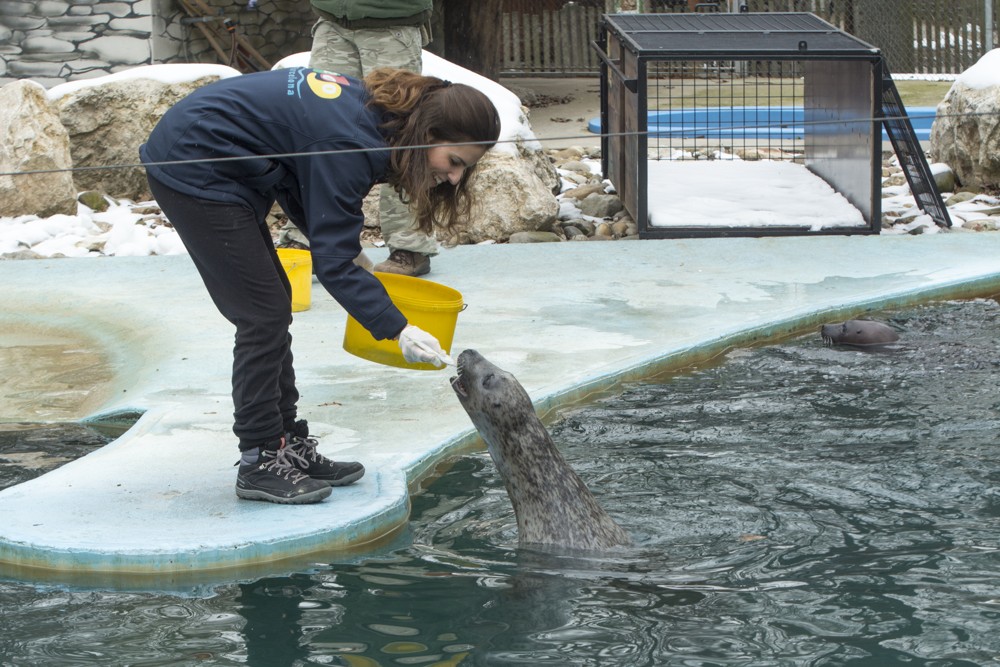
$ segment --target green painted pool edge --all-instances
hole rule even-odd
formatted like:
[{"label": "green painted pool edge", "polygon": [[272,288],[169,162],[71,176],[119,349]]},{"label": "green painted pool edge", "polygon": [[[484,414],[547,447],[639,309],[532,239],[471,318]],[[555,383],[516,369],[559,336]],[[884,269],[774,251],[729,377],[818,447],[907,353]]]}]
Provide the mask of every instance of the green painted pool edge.
[{"label": "green painted pool edge", "polygon": [[0,575],[22,580],[60,582],[65,584],[119,586],[123,584],[141,588],[162,588],[165,582],[170,582],[168,587],[185,586],[200,582],[245,578],[257,573],[262,576],[277,570],[295,571],[307,566],[322,555],[355,553],[390,540],[408,521],[411,503],[408,495],[382,510],[336,530],[318,532],[308,536],[247,543],[228,548],[214,548],[196,552],[159,552],[152,554],[109,553],[90,550],[44,549],[21,543],[0,542]]},{"label": "green painted pool edge", "polygon": [[594,377],[565,390],[543,397],[533,399],[537,413],[544,415],[571,406],[586,403],[591,396],[609,392],[624,383],[643,380],[662,374],[705,363],[731,349],[762,343],[804,333],[812,329],[818,332],[820,324],[847,319],[875,311],[909,307],[939,301],[961,299],[984,298],[1000,294],[1000,273],[967,281],[962,281],[897,292],[775,320],[771,322],[728,332],[692,345],[668,351],[621,370]]}]

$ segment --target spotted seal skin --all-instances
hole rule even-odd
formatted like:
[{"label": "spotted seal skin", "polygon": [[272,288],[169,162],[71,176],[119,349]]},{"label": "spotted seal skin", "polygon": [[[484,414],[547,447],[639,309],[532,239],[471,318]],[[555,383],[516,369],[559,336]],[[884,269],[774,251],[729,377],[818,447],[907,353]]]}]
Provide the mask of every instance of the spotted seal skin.
[{"label": "spotted seal skin", "polygon": [[601,550],[631,544],[630,536],[599,506],[589,489],[561,455],[536,413],[527,392],[513,375],[495,366],[475,350],[464,350],[457,359],[458,375],[450,380],[456,395],[483,439],[503,479],[515,512],[520,546],[537,545],[575,550]]},{"label": "spotted seal skin", "polygon": [[837,344],[859,346],[884,345],[898,341],[899,337],[898,333],[889,326],[883,323],[871,320],[856,320],[852,319],[841,323],[835,323],[823,325],[820,332],[823,340],[827,345]]}]

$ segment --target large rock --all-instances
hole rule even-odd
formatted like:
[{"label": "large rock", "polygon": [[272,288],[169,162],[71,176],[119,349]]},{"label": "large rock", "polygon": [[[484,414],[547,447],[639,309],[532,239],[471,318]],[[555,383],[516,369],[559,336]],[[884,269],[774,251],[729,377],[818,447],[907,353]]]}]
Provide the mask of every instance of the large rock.
[{"label": "large rock", "polygon": [[974,65],[957,78],[943,101],[938,105],[930,139],[932,153],[937,161],[950,165],[964,186],[982,188],[1000,188],[1000,75],[1000,49],[994,49],[986,54]]},{"label": "large rock", "polygon": [[[551,192],[554,196],[560,193],[561,187],[561,181],[556,166],[538,142],[532,142],[530,147],[519,141],[515,143],[517,154],[521,159],[526,161],[528,167],[540,181],[542,186]],[[525,123],[530,129],[530,125],[525,114]]]},{"label": "large rock", "polygon": [[[158,121],[170,106],[199,87],[225,76],[239,75],[238,71],[221,66],[205,75],[207,65],[152,65],[94,79],[55,86],[48,94],[68,134],[74,167],[102,167],[75,172],[75,189],[100,191],[117,198],[138,200],[149,197],[144,169],[132,166],[138,162],[138,149]],[[524,111],[513,94],[489,81],[497,90],[493,93],[504,98],[494,103],[504,110],[503,118],[517,120],[499,145],[484,157],[471,184],[474,206],[471,219],[449,238],[441,239],[446,243],[476,243],[488,240],[506,241],[515,232],[550,230],[560,209],[556,196],[561,184],[556,170],[527,127]],[[365,213],[376,217],[370,206]]]},{"label": "large rock", "polygon": [[[239,75],[238,71],[228,68],[206,71],[206,65],[181,65],[159,66],[155,65],[128,71],[128,77],[113,75],[53,88],[49,94],[69,135],[74,167],[113,167],[105,169],[77,171],[74,176],[78,190],[100,190],[116,198],[143,199],[149,194],[144,168],[138,167],[122,168],[117,165],[135,165],[139,160],[138,149],[167,109],[193,91],[224,76]],[[170,70],[158,69],[169,66]]]},{"label": "large rock", "polygon": [[[72,167],[69,139],[56,111],[47,100],[44,86],[28,80],[20,80],[0,88],[0,173],[16,173],[39,170],[64,170]],[[76,214],[76,192],[71,171],[57,171],[52,173],[17,176],[0,176],[0,216],[14,216],[34,214],[45,217],[57,214]]]},{"label": "large rock", "polygon": [[489,240],[504,241],[517,232],[531,232],[551,229],[559,210],[559,203],[552,191],[551,184],[543,181],[538,172],[540,162],[507,152],[490,151],[480,161],[476,168],[476,175],[470,182],[470,192],[474,202],[470,214],[470,221],[460,229],[452,230],[452,238],[441,238],[447,244],[473,244]]},{"label": "large rock", "polygon": [[[529,148],[519,141],[515,146],[490,151],[477,163],[475,175],[470,181],[470,191],[473,203],[469,219],[449,232],[437,230],[437,238],[447,245],[473,244],[488,240],[507,241],[511,235],[521,232],[532,232],[551,229],[560,210],[556,195],[560,185],[558,171],[541,148]],[[364,201],[365,228],[374,229],[380,227],[380,215],[378,201],[380,189],[376,186]]]}]

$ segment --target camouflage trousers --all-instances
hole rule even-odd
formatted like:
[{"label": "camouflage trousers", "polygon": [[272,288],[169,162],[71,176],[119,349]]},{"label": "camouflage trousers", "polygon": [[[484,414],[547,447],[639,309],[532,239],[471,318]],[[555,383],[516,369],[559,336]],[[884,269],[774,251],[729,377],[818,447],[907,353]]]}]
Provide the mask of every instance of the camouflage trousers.
[{"label": "camouflage trousers", "polygon": [[[389,28],[351,30],[322,18],[313,26],[313,38],[309,66],[315,68],[361,78],[371,70],[380,67],[395,67],[420,72],[422,65],[421,49],[427,42],[427,30],[417,26],[400,26]],[[409,210],[390,186],[381,184],[379,196],[379,213],[382,236],[390,250],[402,249],[426,255],[437,255],[439,246],[434,238],[416,229]],[[282,231],[278,242],[288,240],[305,242],[304,238],[290,222]]]}]

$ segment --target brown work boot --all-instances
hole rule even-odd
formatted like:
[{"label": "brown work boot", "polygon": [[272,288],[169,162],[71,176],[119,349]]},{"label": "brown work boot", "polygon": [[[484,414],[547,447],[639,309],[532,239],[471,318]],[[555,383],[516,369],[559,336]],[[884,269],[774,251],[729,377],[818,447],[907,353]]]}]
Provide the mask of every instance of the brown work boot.
[{"label": "brown work boot", "polygon": [[397,249],[392,251],[386,260],[374,266],[374,271],[411,276],[420,276],[430,272],[430,256],[401,249]]}]

